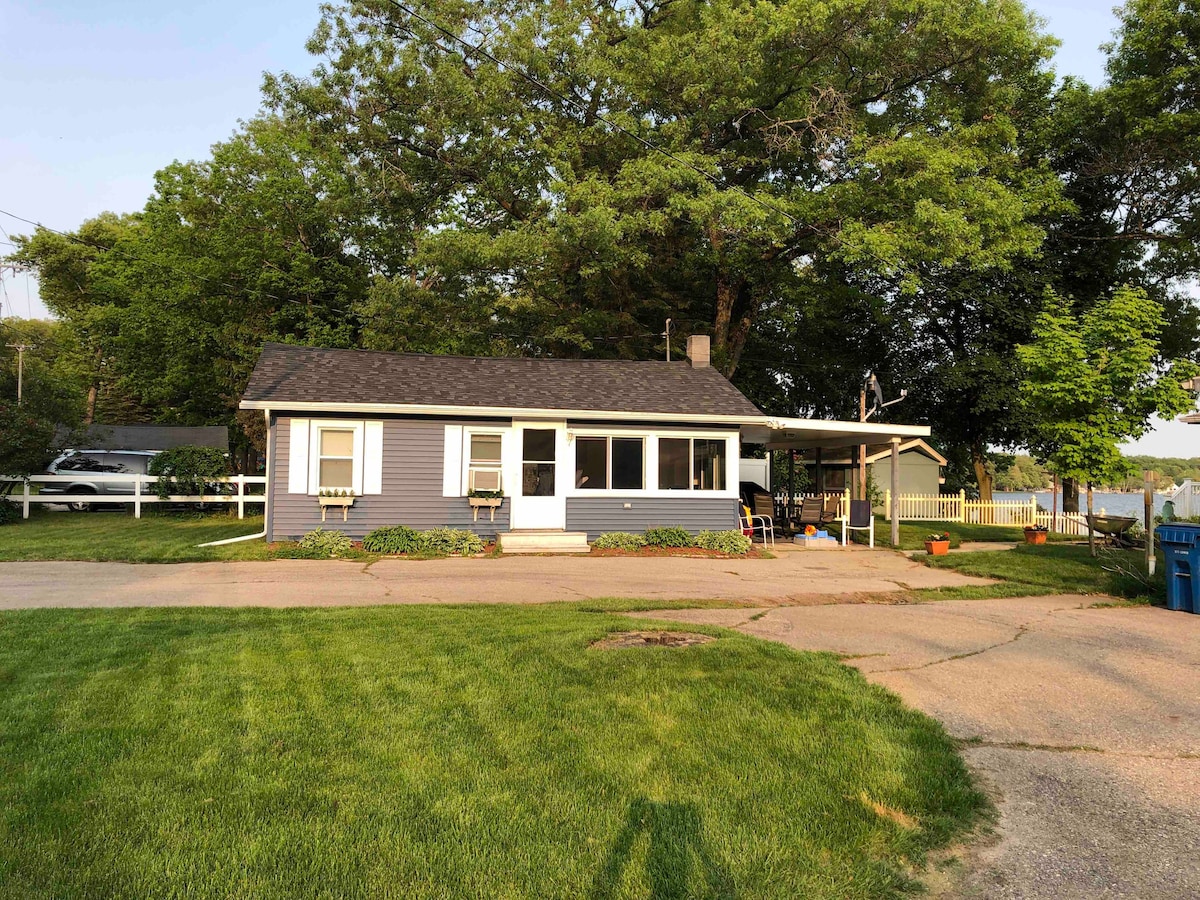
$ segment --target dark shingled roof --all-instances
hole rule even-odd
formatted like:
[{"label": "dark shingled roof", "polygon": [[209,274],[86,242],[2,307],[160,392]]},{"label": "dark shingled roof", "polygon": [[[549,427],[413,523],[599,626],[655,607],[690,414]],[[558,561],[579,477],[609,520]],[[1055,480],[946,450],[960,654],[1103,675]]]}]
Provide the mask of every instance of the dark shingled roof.
[{"label": "dark shingled roof", "polygon": [[764,415],[722,375],[711,367],[694,368],[687,362],[468,357],[317,348],[266,343],[244,394],[244,401],[266,403],[282,410],[292,403],[415,404],[440,406],[579,410],[649,414],[758,417]]},{"label": "dark shingled roof", "polygon": [[61,428],[57,437],[60,443],[68,443],[74,448],[100,450],[164,450],[182,446],[198,446],[209,447],[229,451],[229,435],[227,426],[174,426],[152,425],[121,426],[95,425],[76,432]]}]

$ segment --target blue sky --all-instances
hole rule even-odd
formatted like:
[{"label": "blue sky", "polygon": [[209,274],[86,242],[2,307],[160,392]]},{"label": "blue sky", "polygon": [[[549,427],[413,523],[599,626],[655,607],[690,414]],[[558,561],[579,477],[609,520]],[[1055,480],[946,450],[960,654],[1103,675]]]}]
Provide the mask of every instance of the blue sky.
[{"label": "blue sky", "polygon": [[[152,189],[154,171],[171,161],[205,158],[210,145],[226,138],[257,109],[263,71],[307,71],[312,63],[303,46],[319,18],[317,3],[218,0],[188,5],[140,0],[42,0],[36,3],[0,0],[0,34],[4,35],[0,83],[0,208],[66,231],[104,210],[126,212],[141,208]],[[1055,64],[1058,71],[1098,83],[1103,79],[1103,58],[1098,45],[1109,39],[1115,23],[1110,4],[1102,0],[1034,0],[1028,4],[1047,21],[1047,30],[1063,42]],[[45,316],[33,279],[7,276],[0,290],[0,316]],[[1173,424],[1164,428],[1148,452],[1192,456],[1195,442],[1187,428]],[[0,214],[0,228],[12,235],[30,228]]]}]

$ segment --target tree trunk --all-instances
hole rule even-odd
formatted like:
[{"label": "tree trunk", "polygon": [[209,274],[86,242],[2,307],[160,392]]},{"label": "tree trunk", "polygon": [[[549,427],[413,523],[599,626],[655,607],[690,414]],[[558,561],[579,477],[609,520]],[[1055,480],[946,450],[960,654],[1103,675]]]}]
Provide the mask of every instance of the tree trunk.
[{"label": "tree trunk", "polygon": [[1063,499],[1063,513],[1079,514],[1079,489],[1077,481],[1073,479],[1065,478],[1062,481]]},{"label": "tree trunk", "polygon": [[988,471],[986,456],[982,445],[973,445],[972,450],[972,464],[979,492],[979,499],[981,503],[993,503],[993,475]]},{"label": "tree trunk", "polygon": [[1093,510],[1093,487],[1090,480],[1087,485],[1086,500],[1086,504],[1088,519],[1088,529],[1089,549],[1091,556],[1096,557],[1095,535],[1091,525]]},{"label": "tree trunk", "polygon": [[94,420],[98,394],[98,387],[100,376],[100,370],[103,357],[102,350],[98,348],[95,352],[94,358],[95,364],[92,379],[88,390],[83,425],[91,426]]}]

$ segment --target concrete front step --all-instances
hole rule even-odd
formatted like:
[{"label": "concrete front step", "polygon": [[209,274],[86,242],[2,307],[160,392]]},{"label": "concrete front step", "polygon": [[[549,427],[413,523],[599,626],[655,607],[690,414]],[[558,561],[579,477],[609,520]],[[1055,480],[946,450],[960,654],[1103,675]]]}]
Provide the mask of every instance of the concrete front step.
[{"label": "concrete front step", "polygon": [[498,539],[503,553],[508,554],[533,553],[589,553],[590,549],[585,532],[568,532],[560,530],[517,530],[499,534]]}]

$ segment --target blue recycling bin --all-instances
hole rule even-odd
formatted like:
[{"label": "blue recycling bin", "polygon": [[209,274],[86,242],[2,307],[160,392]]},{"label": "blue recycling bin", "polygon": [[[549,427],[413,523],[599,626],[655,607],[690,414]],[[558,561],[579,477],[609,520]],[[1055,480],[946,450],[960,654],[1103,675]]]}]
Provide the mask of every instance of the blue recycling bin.
[{"label": "blue recycling bin", "polygon": [[1159,540],[1166,562],[1167,603],[1169,609],[1200,614],[1200,524],[1166,522],[1158,527],[1155,532]]}]

